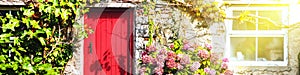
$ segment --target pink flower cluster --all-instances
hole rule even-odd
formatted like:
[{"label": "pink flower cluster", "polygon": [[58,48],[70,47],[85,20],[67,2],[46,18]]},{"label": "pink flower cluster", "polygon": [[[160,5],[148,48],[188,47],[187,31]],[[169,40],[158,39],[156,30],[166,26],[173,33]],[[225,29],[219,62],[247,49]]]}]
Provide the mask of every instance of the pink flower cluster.
[{"label": "pink flower cluster", "polygon": [[157,67],[154,69],[154,73],[156,73],[158,75],[162,75],[164,71],[163,68]]},{"label": "pink flower cluster", "polygon": [[146,47],[146,51],[151,52],[152,52],[157,50],[155,46],[153,45],[149,45],[151,46]]},{"label": "pink flower cluster", "polygon": [[211,53],[210,56],[210,62],[213,64],[218,64],[219,57],[220,56],[215,53]]},{"label": "pink flower cluster", "polygon": [[[218,74],[225,75],[232,75],[232,71],[228,70],[227,71],[228,67],[227,63],[230,61],[226,58],[222,59],[222,62],[219,61],[219,56],[216,54],[211,53],[210,51],[213,47],[209,44],[205,44],[205,47],[198,47],[202,49],[194,49],[192,48],[196,48],[199,46],[191,47],[191,45],[187,43],[183,43],[183,45],[179,46],[175,46],[183,49],[176,49],[174,48],[174,44],[168,45],[170,46],[163,48],[165,49],[158,49],[153,45],[146,47],[146,51],[142,53],[141,61],[142,67],[139,69],[140,75],[147,74],[146,72],[154,73],[156,75],[165,75],[165,73],[174,73],[177,71],[190,71],[187,73],[196,73],[195,71],[199,70],[200,69],[204,69],[205,74],[214,75]],[[221,69],[218,69],[211,67],[211,65],[221,67]],[[213,63],[209,65],[203,63]],[[199,52],[194,52],[197,51]],[[196,75],[198,74],[193,74]]]},{"label": "pink flower cluster", "polygon": [[205,44],[206,48],[209,50],[213,49],[211,48],[213,47],[209,44]]},{"label": "pink flower cluster", "polygon": [[184,66],[180,65],[182,64],[177,63],[177,69],[179,69],[180,70],[184,68]]},{"label": "pink flower cluster", "polygon": [[198,55],[199,56],[204,59],[208,59],[210,56],[209,52],[205,50],[199,50]]},{"label": "pink flower cluster", "polygon": [[223,58],[222,61],[223,61],[221,65],[221,68],[224,69],[228,69],[228,67],[227,63],[229,62],[228,58]]},{"label": "pink flower cluster", "polygon": [[199,69],[198,68],[202,65],[198,62],[194,62],[190,68],[191,71],[195,71]]},{"label": "pink flower cluster", "polygon": [[191,46],[189,44],[185,43],[183,47],[183,50],[188,50]]},{"label": "pink flower cluster", "polygon": [[167,67],[170,68],[176,68],[177,66],[177,62],[176,64],[175,59],[168,59],[166,63]]},{"label": "pink flower cluster", "polygon": [[146,71],[146,67],[142,67],[138,70],[140,74],[140,75],[144,75],[144,74]]},{"label": "pink flower cluster", "polygon": [[189,64],[191,59],[190,59],[189,55],[182,55],[182,57],[180,59],[180,64],[184,65]]},{"label": "pink flower cluster", "polygon": [[177,56],[173,51],[169,51],[168,53],[167,51],[167,59],[174,59],[174,61],[177,57]]},{"label": "pink flower cluster", "polygon": [[142,62],[145,63],[150,63],[152,59],[152,57],[147,55],[143,55],[145,56],[142,56]]},{"label": "pink flower cluster", "polygon": [[208,68],[204,68],[204,72],[210,75],[216,75],[216,70]]}]

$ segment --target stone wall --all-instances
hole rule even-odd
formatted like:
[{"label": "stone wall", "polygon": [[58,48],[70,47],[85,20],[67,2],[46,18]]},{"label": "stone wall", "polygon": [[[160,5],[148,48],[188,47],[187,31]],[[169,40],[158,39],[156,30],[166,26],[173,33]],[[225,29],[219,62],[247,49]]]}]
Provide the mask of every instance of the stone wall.
[{"label": "stone wall", "polygon": [[[177,9],[171,6],[168,6],[165,2],[158,1],[155,9],[148,12],[154,17],[155,25],[160,25],[161,29],[160,33],[164,33],[165,42],[171,42],[167,39],[170,37],[174,37],[172,30],[179,32],[179,37],[187,39],[191,43],[195,45],[204,45],[204,43],[211,43],[213,47],[213,52],[219,53],[221,58],[225,48],[225,38],[226,29],[223,23],[214,23],[208,28],[196,28],[197,24],[196,22],[191,22],[189,17],[181,12]],[[289,55],[288,66],[263,66],[257,67],[259,66],[243,67],[233,67],[235,74],[246,75],[298,75],[298,59],[297,59],[300,47],[298,46],[300,43],[300,35],[295,35],[300,33],[300,28],[296,28],[289,31],[288,42],[288,47]],[[136,4],[135,33],[135,39],[134,44],[135,56],[135,60],[138,60],[142,51],[144,51],[149,38],[148,33],[148,29],[149,25],[148,22],[149,16],[144,14],[143,15],[144,11],[141,4]],[[80,57],[83,53],[83,49],[81,48],[74,52],[74,56],[68,63],[66,69],[65,74],[78,75],[83,74],[79,72],[83,69],[81,62],[83,62]],[[136,75],[137,74],[138,70],[135,70]],[[137,69],[137,66],[134,67]]]},{"label": "stone wall", "polygon": [[[158,23],[163,23],[167,29],[168,25],[170,25],[174,28],[179,28],[180,35],[178,35],[182,38],[189,39],[190,42],[200,45],[206,43],[211,43],[213,47],[213,52],[217,53],[222,57],[225,51],[226,35],[225,37],[226,31],[226,29],[224,23],[214,23],[208,28],[196,28],[194,27],[198,24],[190,22],[190,18],[183,14],[178,10],[175,8],[171,7],[167,7],[163,5],[159,5],[156,9],[151,12],[165,11],[163,13],[155,14],[155,22]],[[298,71],[299,66],[298,61],[298,54],[300,51],[300,47],[298,46],[300,43],[300,35],[296,35],[300,33],[300,28],[293,28],[288,31],[288,62],[287,66],[245,66],[231,67],[231,68],[235,73],[233,74],[242,75],[299,75],[299,69]],[[146,42],[144,36],[147,37],[148,34],[146,33],[148,28],[147,27],[148,17],[142,14],[142,10],[140,7],[137,11],[136,26],[136,30],[137,28],[136,35],[137,33],[136,40],[136,48],[137,52],[136,54],[136,58],[137,60],[143,50],[144,50]]]}]

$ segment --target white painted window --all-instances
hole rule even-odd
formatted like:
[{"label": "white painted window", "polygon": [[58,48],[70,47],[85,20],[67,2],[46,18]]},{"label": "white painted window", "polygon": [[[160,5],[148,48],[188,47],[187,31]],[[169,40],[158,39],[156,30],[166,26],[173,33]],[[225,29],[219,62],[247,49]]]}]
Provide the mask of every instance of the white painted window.
[{"label": "white painted window", "polygon": [[280,0],[222,0],[225,1],[282,1]]},{"label": "white painted window", "polygon": [[[287,30],[283,28],[279,27],[277,27],[273,24],[265,19],[258,18],[254,18],[249,22],[245,22],[241,23],[236,20],[227,20],[225,21],[227,29],[226,44],[226,46],[225,57],[229,58],[231,62],[230,64],[234,66],[234,65],[238,66],[286,66],[288,61],[287,58],[288,54],[287,45]],[[287,8],[281,7],[233,7],[226,10],[227,14],[228,17],[239,16],[241,12],[247,11],[252,15],[269,18],[277,24],[282,25],[287,25],[288,23],[288,12]]]}]

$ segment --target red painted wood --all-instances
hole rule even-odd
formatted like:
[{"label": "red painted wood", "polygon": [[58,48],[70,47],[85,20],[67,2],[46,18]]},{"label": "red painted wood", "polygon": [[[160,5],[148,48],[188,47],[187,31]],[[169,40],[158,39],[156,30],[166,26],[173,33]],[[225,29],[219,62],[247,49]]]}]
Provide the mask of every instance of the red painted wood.
[{"label": "red painted wood", "polygon": [[133,11],[130,9],[105,9],[103,13],[103,9],[97,9],[93,8],[95,9],[91,9],[89,13],[87,13],[84,17],[84,23],[91,27],[96,31],[92,34],[89,34],[89,37],[84,40],[84,74],[87,75],[128,75],[132,73],[133,41],[133,37],[132,33],[133,29]]}]

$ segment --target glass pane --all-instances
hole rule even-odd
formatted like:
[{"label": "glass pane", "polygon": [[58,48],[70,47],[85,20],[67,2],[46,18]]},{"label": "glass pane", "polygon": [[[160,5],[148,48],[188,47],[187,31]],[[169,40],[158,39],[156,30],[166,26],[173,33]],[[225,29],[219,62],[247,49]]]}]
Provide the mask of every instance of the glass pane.
[{"label": "glass pane", "polygon": [[281,1],[279,0],[222,0],[225,1]]},{"label": "glass pane", "polygon": [[[254,18],[253,20],[249,21],[245,21],[242,23],[236,20],[233,20],[233,24],[232,29],[235,30],[255,30],[256,28],[255,22],[256,22]],[[244,11],[233,11],[233,16],[238,16]],[[250,11],[249,10],[250,14],[254,14],[255,15],[256,14],[255,11]]]},{"label": "glass pane", "polygon": [[19,12],[16,10],[11,10],[11,15],[15,16],[19,15],[17,13]]},{"label": "glass pane", "polygon": [[255,46],[255,42],[256,38],[254,37],[231,37],[231,48],[230,46],[231,50],[230,48],[231,52],[231,55],[230,60],[235,61],[255,61],[256,50],[254,49],[256,49]]},{"label": "glass pane", "polygon": [[6,16],[6,12],[7,13],[9,14],[9,10],[0,10],[0,16]]},{"label": "glass pane", "polygon": [[[258,11],[258,16],[260,16],[268,18],[275,22],[275,23],[280,25],[281,23],[282,25],[282,12],[279,10],[271,10],[267,11]],[[277,30],[281,29],[281,28],[275,25],[271,22],[266,19],[259,18],[258,21],[259,22],[258,25],[259,25],[258,28],[260,30]]]},{"label": "glass pane", "polygon": [[258,61],[283,61],[283,37],[259,37],[258,40]]}]

